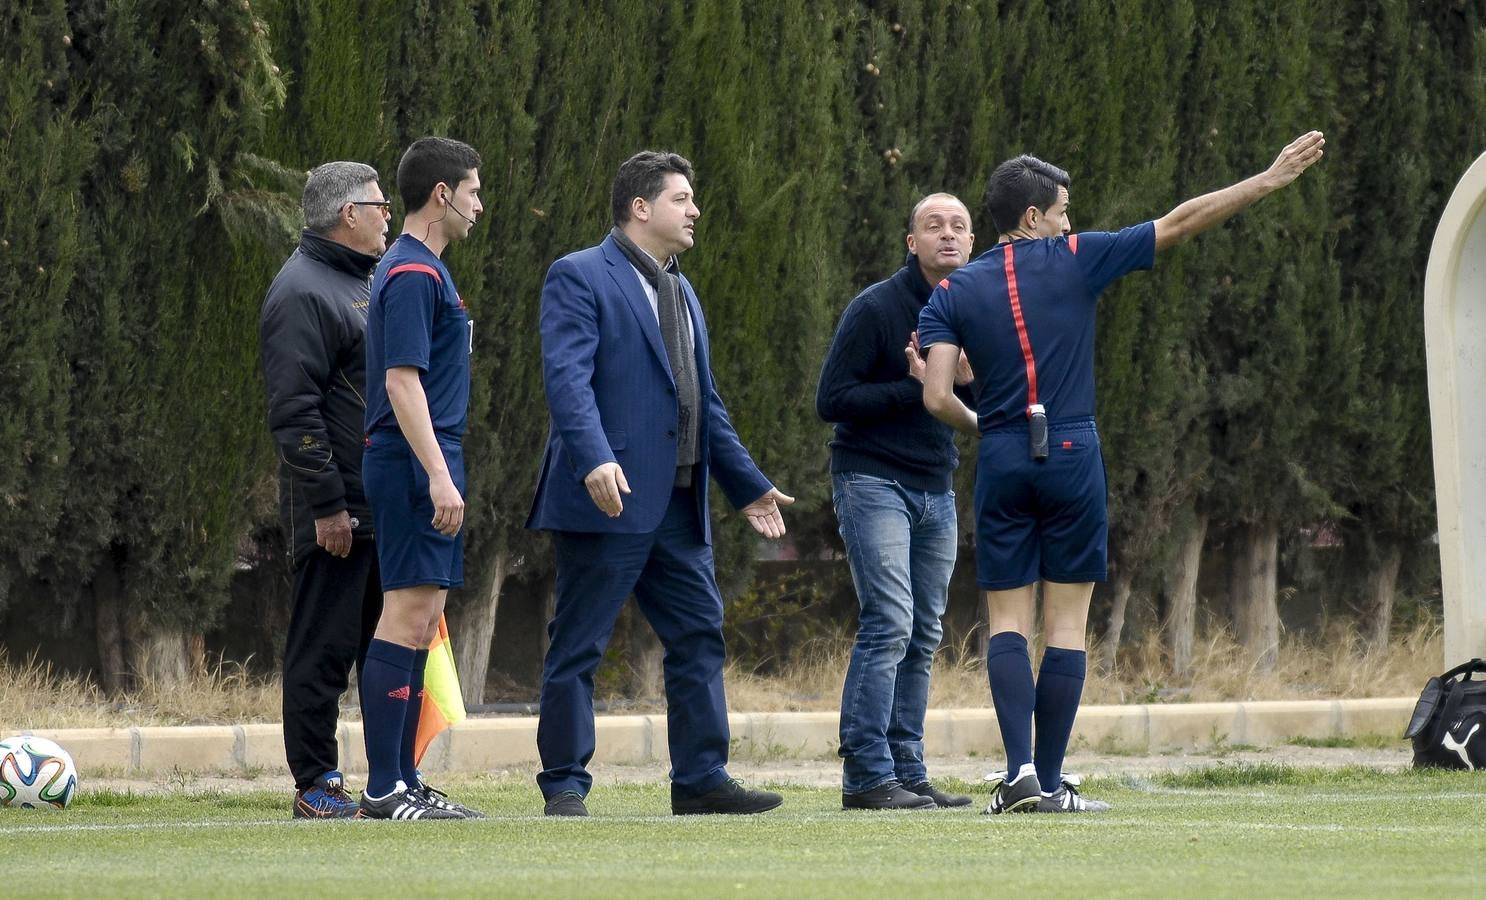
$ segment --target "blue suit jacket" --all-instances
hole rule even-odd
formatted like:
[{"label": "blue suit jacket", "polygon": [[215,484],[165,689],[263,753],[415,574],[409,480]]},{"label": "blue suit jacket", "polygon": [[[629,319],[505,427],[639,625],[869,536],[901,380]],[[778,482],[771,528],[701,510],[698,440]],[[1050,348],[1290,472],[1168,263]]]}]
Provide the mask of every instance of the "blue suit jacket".
[{"label": "blue suit jacket", "polygon": [[[599,245],[564,256],[550,267],[543,288],[540,315],[544,386],[552,424],[527,528],[579,532],[646,533],[657,529],[670,502],[676,467],[678,408],[675,386],[656,316],[633,267],[611,236]],[[712,379],[707,328],[694,290],[683,275],[681,280],[693,328],[700,393],[700,459],[693,476],[705,540],[711,540],[706,487],[709,475],[716,480],[733,506],[742,507],[764,495],[772,487],[740,442]],[[632,493],[623,496],[623,513],[610,519],[595,505],[582,481],[587,473],[610,460],[620,463]]]}]

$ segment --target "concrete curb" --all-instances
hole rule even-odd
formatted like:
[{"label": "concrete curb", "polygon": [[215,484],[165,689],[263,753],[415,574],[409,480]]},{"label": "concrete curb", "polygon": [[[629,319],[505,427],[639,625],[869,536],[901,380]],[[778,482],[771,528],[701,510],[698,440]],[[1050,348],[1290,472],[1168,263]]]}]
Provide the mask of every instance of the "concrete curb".
[{"label": "concrete curb", "polygon": [[[1268,746],[1301,737],[1319,740],[1401,735],[1417,699],[1395,698],[1109,706],[1088,706],[1080,710],[1073,734],[1073,748],[1098,752],[1140,754],[1244,745]],[[257,776],[286,770],[280,724],[39,730],[35,733],[55,740],[70,752],[83,775],[236,774]],[[441,734],[429,748],[421,766],[425,771],[478,773],[511,768],[536,769],[536,717],[473,718]],[[753,762],[834,755],[838,742],[838,714],[834,712],[730,714],[734,760]],[[598,716],[596,761],[613,764],[641,764],[667,761],[666,718],[662,715]],[[930,754],[995,756],[1002,749],[994,709],[930,710],[924,741]],[[343,770],[362,773],[367,768],[360,722],[342,722],[337,733]]]}]

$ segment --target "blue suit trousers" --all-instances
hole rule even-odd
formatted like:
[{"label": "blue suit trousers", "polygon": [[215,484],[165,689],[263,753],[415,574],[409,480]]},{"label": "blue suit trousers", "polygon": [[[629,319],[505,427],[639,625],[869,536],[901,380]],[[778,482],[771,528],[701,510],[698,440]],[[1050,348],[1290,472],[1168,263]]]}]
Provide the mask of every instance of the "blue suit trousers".
[{"label": "blue suit trousers", "polygon": [[658,528],[644,534],[553,532],[557,570],[555,615],[548,627],[550,643],[544,665],[537,741],[542,767],[537,780],[546,799],[568,790],[586,796],[593,782],[586,767],[596,750],[592,683],[620,611],[631,592],[662,643],[672,783],[685,794],[702,795],[726,781],[729,733],[722,673],[725,656],[722,601],[715,577],[713,555],[699,517],[695,491],[706,487],[676,488]]}]

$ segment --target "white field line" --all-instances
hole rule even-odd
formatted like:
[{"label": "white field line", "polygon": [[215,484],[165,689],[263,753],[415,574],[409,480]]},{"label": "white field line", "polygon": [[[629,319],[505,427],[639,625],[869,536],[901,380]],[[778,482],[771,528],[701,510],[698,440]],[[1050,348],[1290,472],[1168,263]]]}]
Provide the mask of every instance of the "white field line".
[{"label": "white field line", "polygon": [[[288,818],[264,820],[199,820],[176,822],[101,823],[74,823],[0,826],[0,836],[17,835],[95,832],[116,832],[202,828],[245,829],[267,827],[298,827],[305,826],[317,829],[341,827],[363,828],[381,826],[379,821],[364,819],[352,819],[336,822],[315,822]],[[489,816],[485,822],[533,821],[550,823],[550,827],[569,827],[579,824],[566,821],[553,821],[544,817],[539,812],[526,815],[502,816]],[[648,816],[605,816],[591,821],[606,823],[629,823],[639,821],[666,822],[674,821],[674,816],[657,814]],[[416,827],[428,827],[426,823],[419,823]]]},{"label": "white field line", "polygon": [[232,828],[236,827],[287,826],[299,825],[299,821],[291,819],[270,820],[235,820],[123,823],[75,823],[51,825],[19,826],[0,826],[0,835],[15,835],[36,834],[184,829],[200,827]]},{"label": "white field line", "polygon": [[1210,821],[1190,823],[1210,827],[1216,830],[1263,830],[1319,832],[1355,832],[1371,834],[1379,832],[1398,833],[1423,833],[1427,832],[1459,834],[1463,831],[1459,825],[1344,825],[1337,823],[1279,823]]},{"label": "white field line", "polygon": [[[1179,822],[1146,823],[1094,815],[1077,817],[1079,824],[1085,827],[1139,826],[1143,831],[1154,828],[1176,835],[1191,833],[1193,829],[1202,829],[1208,836],[1225,831],[1283,831],[1341,833],[1353,832],[1372,834],[1381,832],[1407,834],[1440,833],[1458,834],[1460,828],[1454,825],[1392,825],[1372,824],[1344,825],[1336,823],[1282,823],[1223,820],[1187,820]],[[0,835],[29,835],[167,830],[202,827],[230,828],[297,827],[300,823],[293,820],[276,819],[252,821],[230,820],[181,823],[103,823],[0,827]],[[656,817],[618,817],[607,820],[612,822],[631,821]],[[311,827],[324,829],[324,822]]]},{"label": "white field line", "polygon": [[[1217,832],[1225,830],[1256,830],[1329,832],[1458,833],[1459,825],[1412,825],[1252,822],[1228,819],[1184,819],[1176,821],[1158,821],[1092,814],[1076,817],[1069,823],[1092,828],[1129,826],[1167,831],[1174,834],[1186,834],[1197,828]],[[240,829],[299,827],[306,824],[303,820],[270,819],[266,820],[203,820],[184,822],[93,823],[70,823],[0,826],[0,836],[84,833],[95,832],[103,833],[207,828]],[[1369,797],[1341,797],[1342,802],[1363,802],[1382,799],[1459,799],[1460,795],[1380,795]],[[590,821],[596,823],[630,823],[640,821],[671,822],[672,816],[631,816],[606,816]],[[367,820],[349,820],[339,823],[309,823],[309,827],[323,829],[327,827],[367,827],[374,824]],[[491,823],[510,821],[549,821],[538,815],[492,816],[484,821]],[[1044,817],[976,817],[988,823],[1011,820],[1030,821]],[[1240,799],[1281,802],[1288,798],[1248,796]],[[837,813],[826,813],[820,818],[834,818]],[[559,821],[551,824],[560,827],[571,823]]]},{"label": "white field line", "polygon": [[[1354,793],[1304,794],[1298,795],[1267,791],[1246,791],[1227,789],[1166,788],[1137,788],[1137,792],[1151,796],[1173,796],[1196,797],[1222,802],[1292,803],[1299,800],[1338,803],[1364,803],[1418,800],[1425,801],[1486,800],[1486,793],[1479,792],[1393,793],[1358,792]],[[1089,795],[1097,796],[1097,791]]]}]

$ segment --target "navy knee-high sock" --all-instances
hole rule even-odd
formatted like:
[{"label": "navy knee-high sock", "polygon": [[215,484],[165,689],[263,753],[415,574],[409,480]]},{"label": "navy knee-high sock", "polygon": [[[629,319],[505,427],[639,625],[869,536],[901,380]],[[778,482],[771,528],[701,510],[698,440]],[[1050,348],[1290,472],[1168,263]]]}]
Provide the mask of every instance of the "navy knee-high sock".
[{"label": "navy knee-high sock", "polygon": [[1008,777],[1015,778],[1020,767],[1032,762],[1032,724],[1036,694],[1026,637],[1014,632],[999,632],[989,639],[986,653],[988,677],[999,726],[1007,755]]},{"label": "navy knee-high sock", "polygon": [[423,701],[424,677],[429,652],[426,648],[414,651],[410,680],[410,693],[403,728],[400,755],[400,767],[402,780],[410,787],[418,783],[415,755],[415,745],[419,718]]},{"label": "navy knee-high sock", "polygon": [[1035,710],[1036,732],[1035,764],[1040,784],[1044,792],[1054,792],[1058,789],[1062,774],[1062,767],[1079,704],[1086,673],[1086,651],[1047,646],[1041,663],[1036,685],[1036,705]]},{"label": "navy knee-high sock", "polygon": [[404,723],[411,691],[410,678],[414,655],[412,648],[373,638],[368,648],[363,674],[362,700],[363,726],[369,772],[366,791],[373,797],[383,797],[396,788],[396,784],[401,777],[400,756]]}]

